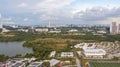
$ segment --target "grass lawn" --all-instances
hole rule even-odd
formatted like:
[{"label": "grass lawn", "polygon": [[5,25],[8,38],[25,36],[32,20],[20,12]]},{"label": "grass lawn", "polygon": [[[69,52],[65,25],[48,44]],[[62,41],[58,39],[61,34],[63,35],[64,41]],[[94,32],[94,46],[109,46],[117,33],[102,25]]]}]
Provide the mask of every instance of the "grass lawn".
[{"label": "grass lawn", "polygon": [[52,48],[56,50],[62,50],[66,48],[67,46],[67,44],[48,44],[47,47]]}]

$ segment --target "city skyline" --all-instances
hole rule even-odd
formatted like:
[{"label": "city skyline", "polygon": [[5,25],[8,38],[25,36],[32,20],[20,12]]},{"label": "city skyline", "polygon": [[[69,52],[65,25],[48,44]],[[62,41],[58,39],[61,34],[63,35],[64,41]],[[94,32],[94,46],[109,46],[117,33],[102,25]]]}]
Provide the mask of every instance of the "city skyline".
[{"label": "city skyline", "polygon": [[79,0],[46,0],[37,0],[33,1],[27,0],[18,0],[20,1],[12,0],[3,0],[5,1],[0,1],[0,22],[3,24],[16,24],[31,25],[35,25],[39,24],[40,25],[44,24],[48,24],[48,22],[50,22],[54,24],[110,24],[112,22],[118,22],[119,24],[120,18],[120,4],[119,6],[120,1],[118,0],[100,0],[102,1],[94,0],[83,0],[85,1]]}]

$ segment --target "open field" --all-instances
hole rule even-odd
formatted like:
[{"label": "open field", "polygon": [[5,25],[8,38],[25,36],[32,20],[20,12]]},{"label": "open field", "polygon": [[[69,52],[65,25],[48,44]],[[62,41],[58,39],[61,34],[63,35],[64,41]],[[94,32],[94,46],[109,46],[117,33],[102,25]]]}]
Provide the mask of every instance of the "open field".
[{"label": "open field", "polygon": [[43,38],[45,39],[41,38],[37,38],[39,39],[33,40],[35,42],[42,41],[53,42],[62,43],[66,43],[67,41],[72,42],[78,42],[78,43],[83,41],[81,40],[69,39],[56,38]]},{"label": "open field", "polygon": [[67,46],[67,44],[51,44],[47,45],[48,47],[56,50],[62,50],[66,48]]}]

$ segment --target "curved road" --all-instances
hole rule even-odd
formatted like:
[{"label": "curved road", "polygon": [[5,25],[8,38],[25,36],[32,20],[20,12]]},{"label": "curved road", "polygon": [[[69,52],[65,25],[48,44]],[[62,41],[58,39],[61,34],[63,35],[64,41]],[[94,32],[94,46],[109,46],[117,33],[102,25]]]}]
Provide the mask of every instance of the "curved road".
[{"label": "curved road", "polygon": [[77,67],[81,67],[80,61],[77,57],[76,55],[75,59],[76,57],[76,61]]},{"label": "curved road", "polygon": [[77,67],[82,67],[80,63],[81,63],[77,55],[77,52],[76,54],[74,50],[76,62]]}]

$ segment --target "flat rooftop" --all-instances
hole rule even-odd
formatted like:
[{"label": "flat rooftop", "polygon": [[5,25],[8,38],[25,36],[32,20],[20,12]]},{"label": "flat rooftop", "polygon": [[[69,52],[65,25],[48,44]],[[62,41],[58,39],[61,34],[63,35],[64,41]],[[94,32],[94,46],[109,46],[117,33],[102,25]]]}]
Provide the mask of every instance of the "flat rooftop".
[{"label": "flat rooftop", "polygon": [[84,49],[84,52],[93,53],[106,53],[106,51],[102,49]]}]

